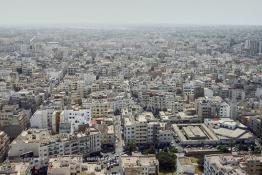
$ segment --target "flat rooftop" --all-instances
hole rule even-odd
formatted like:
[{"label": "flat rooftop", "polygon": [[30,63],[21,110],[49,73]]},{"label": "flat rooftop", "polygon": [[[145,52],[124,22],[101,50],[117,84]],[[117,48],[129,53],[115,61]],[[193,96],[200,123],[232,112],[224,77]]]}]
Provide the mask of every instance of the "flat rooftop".
[{"label": "flat rooftop", "polygon": [[177,159],[180,163],[182,165],[193,165],[193,164],[190,158],[188,157],[177,157]]},{"label": "flat rooftop", "polygon": [[233,175],[246,175],[247,173],[245,170],[247,165],[246,163],[251,160],[254,161],[258,161],[262,162],[262,156],[246,155],[241,155],[223,154],[214,154],[212,155],[207,155],[206,154],[205,159],[208,160],[209,164],[215,165],[217,168],[223,170],[223,172],[232,174]]},{"label": "flat rooftop", "polygon": [[135,155],[131,156],[123,155],[122,157],[121,155],[121,159],[123,166],[124,167],[128,167],[145,166],[150,166],[154,164],[158,164],[158,160],[156,159],[155,155]]},{"label": "flat rooftop", "polygon": [[177,135],[181,142],[194,141],[207,141],[212,140],[216,141],[220,139],[210,130],[210,129],[206,127],[206,125],[202,123],[197,123],[199,124],[173,124],[172,126],[174,131]]}]

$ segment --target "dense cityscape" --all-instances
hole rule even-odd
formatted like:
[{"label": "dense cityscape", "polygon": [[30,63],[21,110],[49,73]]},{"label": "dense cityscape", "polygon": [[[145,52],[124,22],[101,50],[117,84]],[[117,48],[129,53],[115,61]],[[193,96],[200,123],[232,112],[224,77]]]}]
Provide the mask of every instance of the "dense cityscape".
[{"label": "dense cityscape", "polygon": [[122,174],[129,175],[185,174],[226,175],[262,175],[262,157],[261,153],[262,129],[262,28],[258,26],[159,26],[155,25],[145,26],[92,26],[75,28],[71,27],[21,27],[0,29],[0,174],[32,175],[37,174],[60,175]]}]

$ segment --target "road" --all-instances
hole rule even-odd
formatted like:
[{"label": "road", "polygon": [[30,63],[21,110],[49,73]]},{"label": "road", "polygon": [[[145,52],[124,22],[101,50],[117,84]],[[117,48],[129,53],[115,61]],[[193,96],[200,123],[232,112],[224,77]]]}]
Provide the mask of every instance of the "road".
[{"label": "road", "polygon": [[122,131],[121,120],[121,116],[117,115],[119,116],[114,116],[113,118],[115,134],[116,138],[115,150],[115,154],[108,157],[115,159],[119,162],[119,166],[114,166],[107,171],[107,174],[109,175],[115,172],[122,174],[121,171],[121,165],[120,156],[122,155],[123,151],[123,147],[124,143],[122,138],[121,129]]},{"label": "road", "polygon": [[114,125],[116,140],[115,151],[116,155],[121,155],[123,152],[123,147],[124,143],[122,138],[121,129],[122,131],[121,121],[121,117],[119,116],[114,116]]}]

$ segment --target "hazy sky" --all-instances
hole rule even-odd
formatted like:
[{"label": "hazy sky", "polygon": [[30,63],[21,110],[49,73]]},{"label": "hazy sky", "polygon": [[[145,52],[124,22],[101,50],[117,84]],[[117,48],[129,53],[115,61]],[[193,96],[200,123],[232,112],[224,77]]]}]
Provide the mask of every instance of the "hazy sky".
[{"label": "hazy sky", "polygon": [[116,24],[143,23],[147,24],[153,23],[190,24],[237,24],[258,25],[262,25],[262,0],[0,0],[0,24],[23,24],[68,23],[111,23]]}]

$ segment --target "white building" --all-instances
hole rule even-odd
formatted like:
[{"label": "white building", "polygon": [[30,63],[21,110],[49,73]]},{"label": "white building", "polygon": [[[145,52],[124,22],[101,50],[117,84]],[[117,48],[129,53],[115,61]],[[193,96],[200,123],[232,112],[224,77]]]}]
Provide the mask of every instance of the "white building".
[{"label": "white building", "polygon": [[91,119],[91,109],[85,109],[83,110],[65,110],[61,112],[60,117],[60,123],[70,123],[70,133],[73,133],[78,130],[80,124],[81,125],[89,124],[89,123]]},{"label": "white building", "polygon": [[170,130],[159,130],[158,138],[158,142],[161,144],[162,143],[171,143],[173,139],[173,132]]},{"label": "white building", "polygon": [[21,157],[25,157],[30,154],[33,158],[32,163],[38,166],[42,166],[47,163],[50,156],[64,155],[79,154],[83,155],[87,155],[91,153],[98,152],[101,150],[101,133],[97,130],[93,128],[90,128],[84,132],[75,135],[67,134],[63,134],[51,135],[47,129],[30,129],[22,132],[10,145],[10,149],[8,153],[9,159],[20,159]]},{"label": "white building", "polygon": [[134,142],[137,144],[155,144],[168,143],[172,142],[172,137],[171,130],[166,130],[164,126],[162,127],[161,123],[155,118],[151,112],[144,112],[137,117],[135,118],[131,116],[129,117],[125,117],[124,120],[124,139],[126,143],[126,144],[130,142]]},{"label": "white building", "polygon": [[204,88],[204,96],[206,97],[210,97],[208,98],[213,97],[213,90],[212,90],[208,88]]},{"label": "white building", "polygon": [[229,118],[231,113],[230,109],[230,105],[225,102],[223,102],[220,104],[219,111],[219,116],[223,118]]},{"label": "white building", "polygon": [[33,128],[42,128],[42,129],[46,128],[51,129],[52,125],[52,115],[54,111],[53,109],[47,109],[43,110],[37,110],[32,116],[30,120],[30,126]]}]

